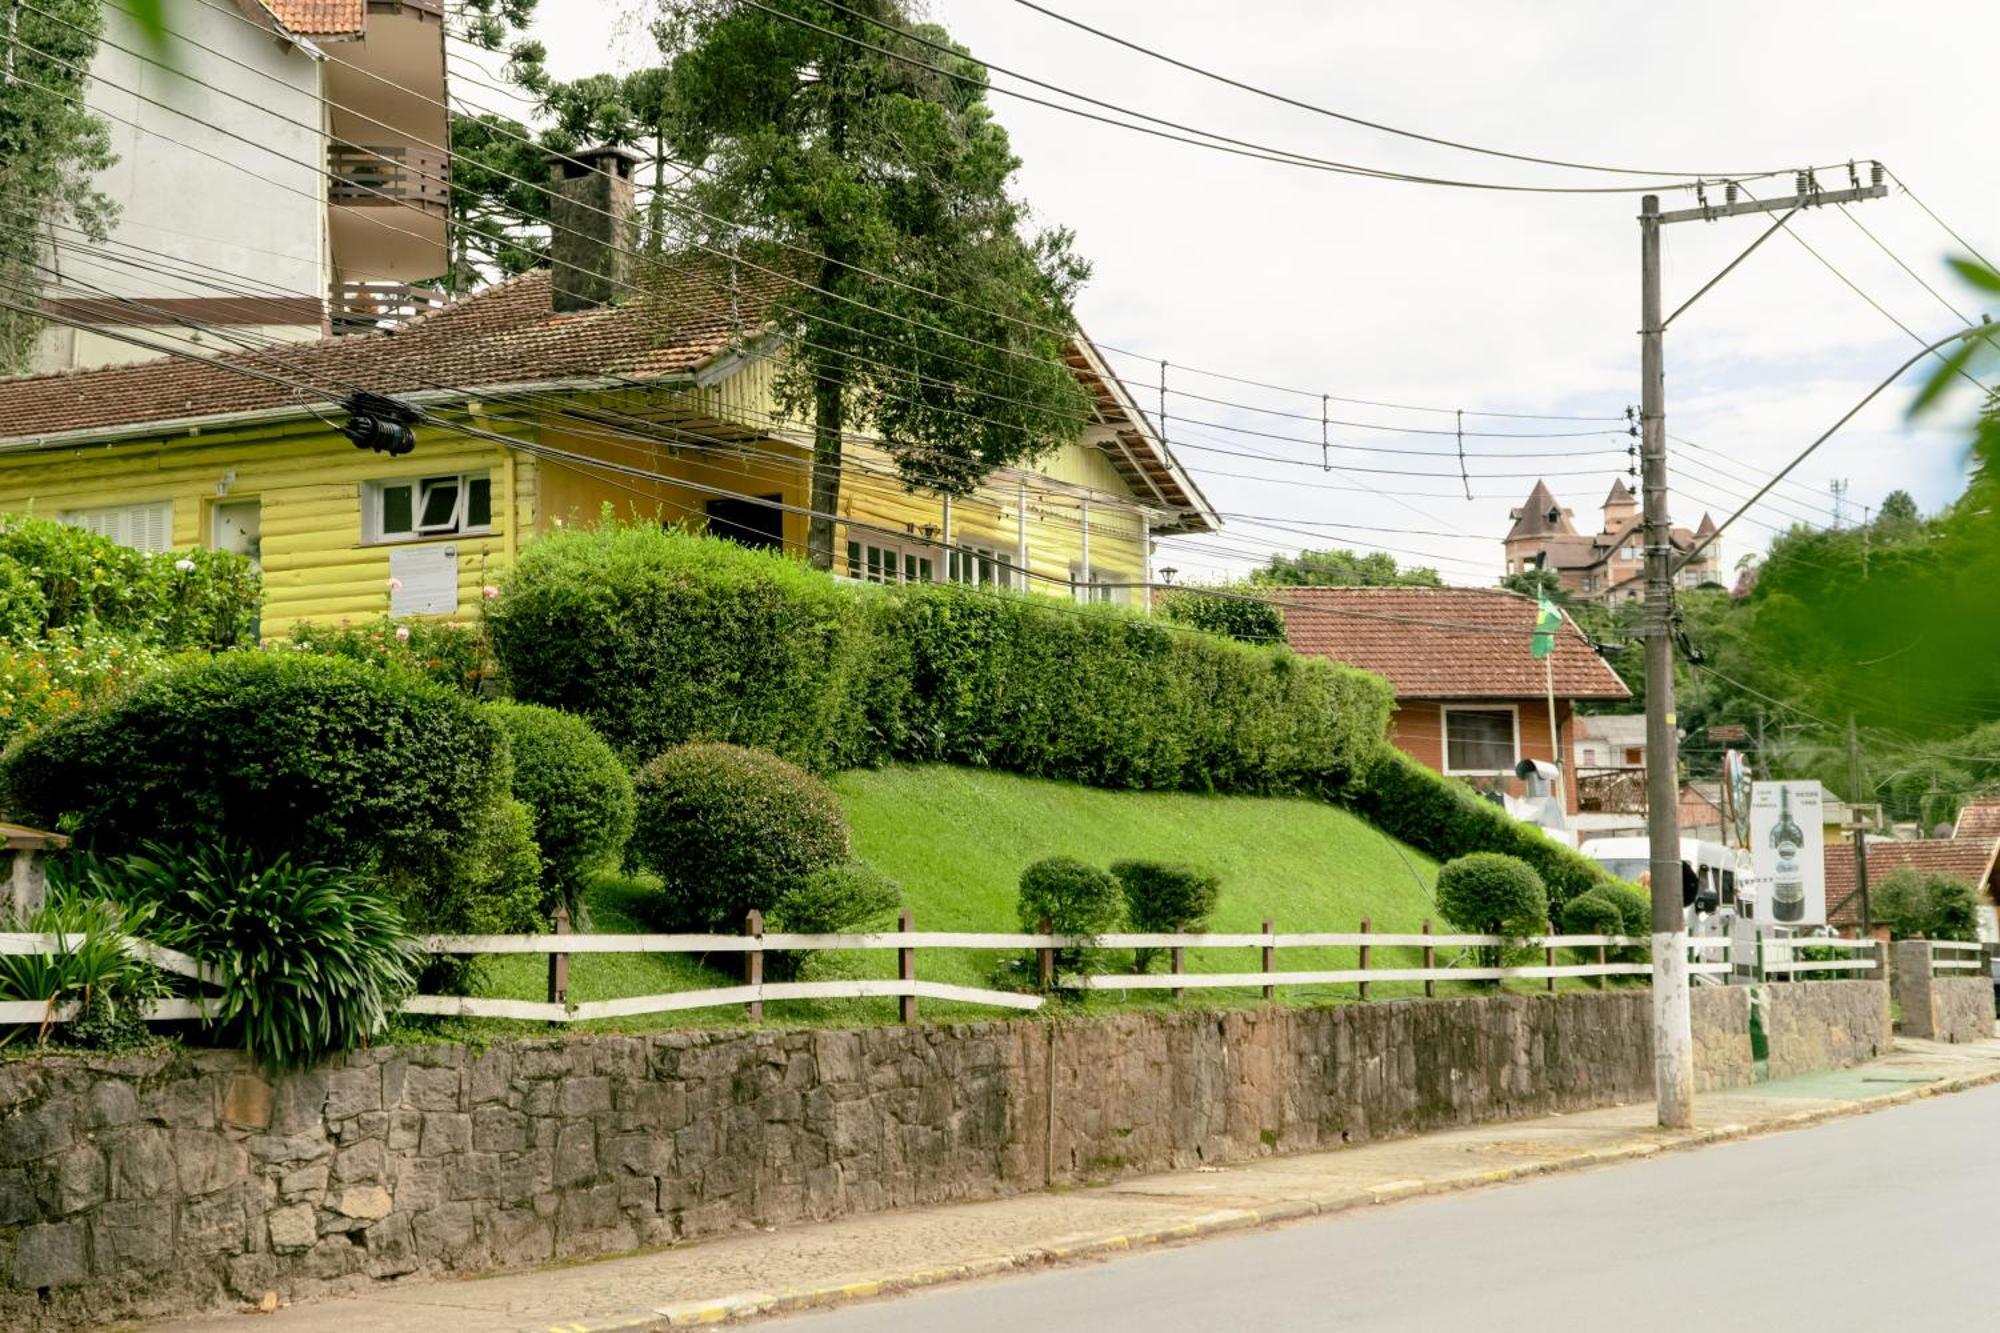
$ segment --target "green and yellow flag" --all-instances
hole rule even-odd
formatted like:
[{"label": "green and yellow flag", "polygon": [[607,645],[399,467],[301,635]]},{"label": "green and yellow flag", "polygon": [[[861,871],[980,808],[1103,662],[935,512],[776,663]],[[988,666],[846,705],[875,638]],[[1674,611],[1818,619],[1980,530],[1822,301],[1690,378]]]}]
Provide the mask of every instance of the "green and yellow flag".
[{"label": "green and yellow flag", "polygon": [[1550,656],[1555,649],[1556,637],[1562,626],[1562,616],[1559,610],[1548,598],[1545,592],[1538,592],[1536,618],[1531,644],[1531,653],[1534,658],[1541,659]]}]

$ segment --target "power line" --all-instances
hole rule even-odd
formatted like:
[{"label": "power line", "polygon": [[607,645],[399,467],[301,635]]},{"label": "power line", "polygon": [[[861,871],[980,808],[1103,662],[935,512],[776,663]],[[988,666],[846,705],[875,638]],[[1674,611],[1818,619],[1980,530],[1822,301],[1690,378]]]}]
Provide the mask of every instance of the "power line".
[{"label": "power line", "polygon": [[1914,191],[1892,171],[1887,171],[1889,176],[1917,206],[1954,240],[1976,259],[1990,269],[1997,267],[1958,232],[1948,224],[1916,195]]},{"label": "power line", "polygon": [[1400,137],[1475,154],[1528,163],[1582,171],[1624,175],[1686,177],[1718,180],[1746,175],[1756,178],[1777,173],[1658,171],[1591,164],[1493,149],[1404,129],[1335,110],[1225,75],[1093,26],[1031,0],[1015,0],[1020,5],[1106,41],[1199,76],[1304,111]]}]

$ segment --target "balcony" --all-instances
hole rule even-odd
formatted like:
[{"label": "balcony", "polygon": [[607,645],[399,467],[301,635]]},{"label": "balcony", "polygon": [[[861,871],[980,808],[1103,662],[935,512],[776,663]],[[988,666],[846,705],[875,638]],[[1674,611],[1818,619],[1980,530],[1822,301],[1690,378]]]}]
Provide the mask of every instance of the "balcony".
[{"label": "balcony", "polygon": [[329,200],[336,205],[412,206],[441,217],[449,205],[449,165],[446,156],[406,145],[364,146],[336,142],[328,146]]},{"label": "balcony", "polygon": [[334,283],[330,290],[328,311],[330,332],[335,336],[373,332],[397,327],[420,315],[443,309],[448,298],[441,288],[390,282],[344,281]]}]

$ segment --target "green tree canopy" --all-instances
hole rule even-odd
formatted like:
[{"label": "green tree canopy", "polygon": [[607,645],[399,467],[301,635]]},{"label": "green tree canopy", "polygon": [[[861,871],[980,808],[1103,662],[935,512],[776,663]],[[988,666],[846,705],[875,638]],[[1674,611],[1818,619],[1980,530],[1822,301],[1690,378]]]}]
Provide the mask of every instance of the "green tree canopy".
[{"label": "green tree canopy", "polygon": [[[103,240],[116,216],[115,204],[95,188],[96,176],[114,163],[106,123],[83,105],[83,84],[98,44],[102,16],[96,0],[38,0],[37,5],[11,4],[0,14],[0,284],[13,304],[32,306],[43,285],[42,255],[48,223],[75,226],[93,241]],[[0,375],[24,371],[43,321],[25,311],[0,308]]]},{"label": "green tree canopy", "polygon": [[1436,569],[1421,566],[1399,567],[1397,561],[1386,552],[1361,553],[1346,549],[1303,550],[1296,556],[1275,555],[1264,568],[1252,572],[1251,582],[1271,586],[1442,586],[1442,580]]},{"label": "green tree canopy", "polygon": [[694,208],[686,245],[727,250],[794,277],[767,314],[785,341],[777,388],[782,410],[813,422],[814,467],[808,555],[822,569],[830,565],[845,430],[865,420],[910,486],[965,495],[994,467],[1030,459],[1077,438],[1087,419],[1088,398],[1063,361],[1073,326],[1069,302],[1089,271],[1063,229],[1028,233],[1028,210],[1010,189],[1018,162],[986,102],[986,72],[933,25],[915,24],[903,0],[770,0],[666,0],[656,29],[668,61],[665,148],[698,169],[682,188]]}]

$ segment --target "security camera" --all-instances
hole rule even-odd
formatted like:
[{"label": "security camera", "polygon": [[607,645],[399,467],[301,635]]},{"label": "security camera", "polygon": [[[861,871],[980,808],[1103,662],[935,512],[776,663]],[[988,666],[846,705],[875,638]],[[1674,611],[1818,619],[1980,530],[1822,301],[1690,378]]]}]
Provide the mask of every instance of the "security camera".
[{"label": "security camera", "polygon": [[1524,758],[1517,763],[1515,773],[1517,777],[1524,780],[1535,778],[1553,782],[1559,777],[1559,769],[1554,765],[1545,761]]}]

